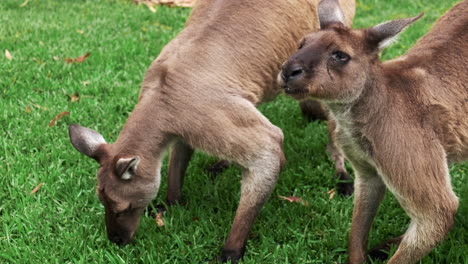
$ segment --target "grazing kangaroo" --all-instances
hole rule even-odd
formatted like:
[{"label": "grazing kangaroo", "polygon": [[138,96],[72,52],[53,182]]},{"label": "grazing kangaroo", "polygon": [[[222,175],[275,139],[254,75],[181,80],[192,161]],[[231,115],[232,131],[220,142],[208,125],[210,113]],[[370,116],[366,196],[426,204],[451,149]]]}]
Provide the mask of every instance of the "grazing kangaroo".
[{"label": "grazing kangaroo", "polygon": [[451,187],[448,162],[468,160],[468,1],[460,2],[439,19],[428,34],[421,38],[413,48],[399,58],[385,62],[379,61],[379,51],[390,43],[405,28],[420,18],[422,14],[412,18],[394,20],[363,30],[353,30],[344,25],[342,11],[335,0],[324,0],[319,6],[320,31],[306,36],[300,48],[284,65],[278,78],[287,93],[297,98],[312,97],[320,100],[327,106],[336,122],[337,143],[355,170],[355,203],[349,241],[350,263],[361,263],[365,261],[368,236],[372,221],[387,187],[395,196],[411,219],[410,226],[400,240],[399,247],[388,263],[416,263],[444,238],[452,226],[458,206],[458,200]]},{"label": "grazing kangaroo", "polygon": [[[109,239],[122,246],[131,241],[138,226],[140,215],[157,193],[160,183],[160,169],[164,151],[171,145],[168,179],[168,204],[174,204],[180,199],[184,174],[194,149],[200,149],[212,155],[237,163],[244,169],[241,185],[241,197],[234,221],[221,254],[220,260],[236,262],[243,256],[248,235],[255,218],[275,185],[281,168],[285,161],[282,149],[283,134],[281,130],[269,122],[255,107],[261,103],[273,98],[281,91],[276,84],[276,77],[283,61],[295,51],[298,40],[306,33],[319,28],[316,10],[319,0],[276,0],[262,1],[240,0],[205,0],[197,2],[183,31],[165,47],[149,68],[143,81],[139,101],[129,117],[115,143],[109,145],[98,132],[75,124],[69,127],[70,140],[77,150],[99,162],[97,193],[105,209],[105,221]],[[354,12],[355,1],[343,0],[343,7],[346,11],[346,23],[350,25]]]}]

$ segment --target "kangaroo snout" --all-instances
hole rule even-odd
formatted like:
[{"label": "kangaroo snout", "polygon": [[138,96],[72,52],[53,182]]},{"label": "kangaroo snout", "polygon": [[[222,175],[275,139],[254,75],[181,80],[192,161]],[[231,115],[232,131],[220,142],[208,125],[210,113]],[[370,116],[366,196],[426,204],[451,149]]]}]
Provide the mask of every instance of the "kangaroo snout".
[{"label": "kangaroo snout", "polygon": [[302,65],[298,64],[294,64],[290,65],[291,64],[285,64],[282,69],[282,70],[280,74],[283,81],[286,85],[289,81],[291,81],[295,79],[299,79],[304,73],[304,69]]},{"label": "kangaroo snout", "polygon": [[307,90],[304,82],[305,78],[305,69],[303,65],[299,63],[291,62],[287,62],[283,64],[282,69],[278,76],[277,80],[279,85],[284,91],[285,93],[298,99],[305,97],[307,93]]},{"label": "kangaroo snout", "polygon": [[130,234],[126,232],[121,233],[113,232],[108,232],[108,237],[110,241],[120,246],[124,246],[130,243],[133,239],[133,234]]},{"label": "kangaroo snout", "polygon": [[109,236],[109,240],[116,244],[120,246],[124,246],[130,242],[130,241],[127,240],[122,237],[121,237],[118,235],[111,235],[113,236]]}]

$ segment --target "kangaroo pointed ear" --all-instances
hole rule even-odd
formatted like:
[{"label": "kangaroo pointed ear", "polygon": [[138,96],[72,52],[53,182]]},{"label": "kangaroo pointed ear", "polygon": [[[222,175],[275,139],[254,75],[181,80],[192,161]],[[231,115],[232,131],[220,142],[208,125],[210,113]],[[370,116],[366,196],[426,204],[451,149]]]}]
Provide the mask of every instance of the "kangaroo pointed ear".
[{"label": "kangaroo pointed ear", "polygon": [[126,158],[120,158],[116,163],[116,173],[121,179],[125,180],[129,180],[133,178],[135,176],[138,165],[140,161],[141,160],[139,156],[134,156],[136,157]]},{"label": "kangaroo pointed ear", "polygon": [[340,6],[338,0],[323,0],[319,3],[318,10],[318,14],[320,26],[321,29],[324,29],[329,26],[333,24],[340,23],[344,25],[345,23],[345,18]]},{"label": "kangaroo pointed ear", "polygon": [[377,25],[366,30],[366,35],[367,41],[371,47],[377,47],[378,49],[382,49],[388,46],[394,42],[397,38],[399,34],[407,27],[422,17],[425,13],[422,13],[417,16],[409,18],[393,20]]},{"label": "kangaroo pointed ear", "polygon": [[83,127],[77,124],[71,124],[69,127],[69,136],[72,144],[78,151],[87,156],[95,159],[99,161],[99,156],[96,150],[97,150],[99,146],[106,143],[102,135],[95,131],[85,127]]}]

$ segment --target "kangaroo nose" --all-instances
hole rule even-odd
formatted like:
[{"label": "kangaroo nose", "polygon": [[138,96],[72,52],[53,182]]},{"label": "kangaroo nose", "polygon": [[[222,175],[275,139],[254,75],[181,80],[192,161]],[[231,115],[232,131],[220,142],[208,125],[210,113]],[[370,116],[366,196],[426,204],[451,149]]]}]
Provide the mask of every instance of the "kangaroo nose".
[{"label": "kangaroo nose", "polygon": [[285,68],[284,66],[281,73],[281,77],[285,83],[293,79],[296,79],[304,74],[304,70],[302,66],[300,65],[285,65]]},{"label": "kangaroo nose", "polygon": [[120,246],[127,244],[123,238],[117,235],[114,235],[109,238],[112,242],[113,242]]}]

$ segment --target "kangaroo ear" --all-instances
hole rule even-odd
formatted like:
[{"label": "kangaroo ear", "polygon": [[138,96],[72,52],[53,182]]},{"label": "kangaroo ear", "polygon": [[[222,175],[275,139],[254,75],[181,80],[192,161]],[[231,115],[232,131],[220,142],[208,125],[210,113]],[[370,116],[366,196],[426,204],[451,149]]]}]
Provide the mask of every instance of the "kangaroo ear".
[{"label": "kangaroo ear", "polygon": [[100,145],[107,144],[102,135],[95,131],[85,127],[83,127],[77,124],[71,124],[69,127],[69,134],[70,140],[72,144],[78,151],[87,156],[93,158],[97,160],[99,159],[98,155],[96,151]]},{"label": "kangaroo ear", "polygon": [[139,156],[134,156],[136,157],[126,158],[120,158],[116,163],[116,173],[121,179],[125,180],[129,180],[133,178],[135,176],[138,165],[140,161],[141,160]]},{"label": "kangaroo ear", "polygon": [[366,34],[367,42],[373,47],[378,47],[378,49],[382,49],[388,46],[394,42],[397,38],[399,34],[407,27],[422,17],[425,13],[422,13],[417,16],[409,18],[393,20],[377,25],[366,30]]},{"label": "kangaroo ear", "polygon": [[344,25],[345,23],[345,18],[340,6],[338,0],[323,0],[319,3],[318,10],[318,14],[320,26],[321,29],[325,29],[327,27],[333,24],[340,23]]}]

